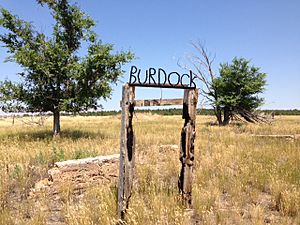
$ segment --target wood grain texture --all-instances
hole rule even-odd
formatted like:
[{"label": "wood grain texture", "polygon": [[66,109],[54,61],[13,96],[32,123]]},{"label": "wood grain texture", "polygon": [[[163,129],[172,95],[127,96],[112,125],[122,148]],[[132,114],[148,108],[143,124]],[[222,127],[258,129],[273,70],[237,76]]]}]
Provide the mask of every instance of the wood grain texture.
[{"label": "wood grain texture", "polygon": [[139,107],[148,106],[160,106],[177,105],[182,105],[183,103],[183,99],[147,99],[143,100],[135,100],[135,106]]},{"label": "wood grain texture", "polygon": [[184,94],[183,105],[183,113],[182,117],[185,121],[184,126],[181,133],[180,152],[181,170],[179,178],[179,189],[182,194],[183,203],[187,208],[191,208],[192,204],[192,185],[193,177],[194,155],[194,142],[196,133],[195,130],[196,113],[196,109],[198,98],[198,93],[197,89],[193,90],[185,90]]},{"label": "wood grain texture", "polygon": [[132,123],[134,108],[135,88],[130,86],[127,84],[123,86],[122,99],[122,112],[121,123],[120,146],[120,165],[119,174],[118,197],[118,218],[122,220],[124,219],[126,210],[127,210],[132,188],[134,174],[135,138]]}]

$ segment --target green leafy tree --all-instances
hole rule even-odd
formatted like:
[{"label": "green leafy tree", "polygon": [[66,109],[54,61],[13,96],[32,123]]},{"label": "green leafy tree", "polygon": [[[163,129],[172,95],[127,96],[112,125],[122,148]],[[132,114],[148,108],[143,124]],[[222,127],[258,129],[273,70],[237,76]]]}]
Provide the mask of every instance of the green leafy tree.
[{"label": "green leafy tree", "polygon": [[[93,30],[95,23],[92,18],[85,14],[76,4],[72,5],[68,0],[37,0],[38,4],[48,7],[55,22],[53,29],[52,35],[48,37],[43,33],[37,31],[32,24],[21,19],[17,16],[10,13],[7,9],[1,8],[0,17],[0,26],[6,29],[6,33],[0,35],[0,40],[8,50],[9,56],[6,61],[12,61],[17,63],[24,69],[19,75],[21,80],[18,84],[7,80],[0,83],[0,100],[2,107],[6,111],[17,105],[26,111],[35,112],[42,112],[51,111],[53,114],[53,136],[59,135],[60,131],[60,111],[76,112],[99,107],[98,102],[100,98],[107,99],[110,95],[112,90],[111,83],[115,83],[122,74],[121,65],[133,59],[133,54],[129,52],[112,53],[113,47],[111,44],[102,44]],[[87,49],[87,54],[83,56],[78,55],[78,50],[82,48],[83,42]]]},{"label": "green leafy tree", "polygon": [[259,97],[259,93],[262,93],[266,84],[266,73],[261,73],[259,68],[249,65],[250,61],[242,58],[234,58],[231,64],[225,63],[220,65],[220,76],[214,79],[212,84],[213,88],[217,91],[218,95],[218,99],[215,103],[217,108],[219,108],[219,113],[223,112],[223,121],[221,121],[222,125],[227,125],[232,117],[236,115],[240,116],[249,122],[254,122],[260,118],[254,114],[253,115],[254,110],[261,106],[264,100],[263,98]]},{"label": "green leafy tree", "polygon": [[[192,43],[192,44],[198,54],[193,55],[188,59],[193,68],[192,69],[193,73],[199,80],[201,84],[199,87],[200,93],[204,98],[212,107],[216,116],[219,125],[227,125],[233,117],[234,118],[243,119],[249,122],[267,122],[266,118],[259,115],[254,111],[263,103],[263,98],[259,98],[259,94],[263,92],[266,84],[266,74],[261,72],[259,68],[252,66],[248,60],[241,58],[234,58],[231,64],[225,63],[220,65],[219,74],[216,74],[213,69],[213,64],[214,58],[208,53],[206,48],[200,43]],[[189,69],[186,65],[184,68]]]}]

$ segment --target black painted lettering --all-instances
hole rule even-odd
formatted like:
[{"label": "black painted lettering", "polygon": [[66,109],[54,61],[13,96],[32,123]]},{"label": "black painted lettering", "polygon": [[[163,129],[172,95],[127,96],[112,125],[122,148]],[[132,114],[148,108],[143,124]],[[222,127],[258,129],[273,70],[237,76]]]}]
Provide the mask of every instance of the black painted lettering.
[{"label": "black painted lettering", "polygon": [[197,76],[195,76],[193,78],[193,73],[190,69],[190,87],[196,87],[196,85],[194,81],[195,78],[196,80]]},{"label": "black painted lettering", "polygon": [[188,74],[182,74],[181,78],[180,83],[182,86],[187,85],[187,84],[183,82],[183,78],[186,76],[188,80],[189,76]]},{"label": "black painted lettering", "polygon": [[[181,79],[180,80],[180,76],[179,73],[175,72],[171,72],[168,76],[168,81],[171,86],[177,86],[179,83]],[[175,84],[173,84],[171,80],[170,79],[170,78],[172,74],[176,74],[178,78],[177,79],[177,83]]]},{"label": "black painted lettering", "polygon": [[153,84],[157,85],[156,84],[156,82],[154,78],[153,79],[153,75],[157,74],[156,73],[156,70],[153,68],[149,68],[149,83],[150,85],[152,79]]},{"label": "black painted lettering", "polygon": [[[134,83],[135,83],[137,79],[135,75],[134,75],[137,71],[137,67],[135,66],[131,66],[130,74],[130,78],[129,83],[133,84]],[[134,78],[134,81],[132,81],[132,78]]]},{"label": "black painted lettering", "polygon": [[138,79],[139,84],[145,84],[147,82],[148,76],[148,70],[146,70],[146,72],[145,76],[146,74],[144,82],[141,82],[140,78],[140,74],[141,70],[139,68],[139,72],[137,77]]},{"label": "black painted lettering", "polygon": [[[164,85],[166,83],[167,79],[167,75],[165,71],[161,68],[159,68],[158,71],[158,83],[159,85],[162,84]],[[164,81],[165,82],[161,83],[161,73],[165,74],[164,75]]]},{"label": "black painted lettering", "polygon": [[156,69],[151,67],[143,72],[142,70],[135,66],[131,66],[129,83],[132,84],[143,86],[153,86],[164,87],[172,86],[178,88],[196,88],[196,79],[198,78],[190,69],[189,73],[181,74],[177,72],[173,71],[173,72],[167,74],[165,70],[161,68]]}]

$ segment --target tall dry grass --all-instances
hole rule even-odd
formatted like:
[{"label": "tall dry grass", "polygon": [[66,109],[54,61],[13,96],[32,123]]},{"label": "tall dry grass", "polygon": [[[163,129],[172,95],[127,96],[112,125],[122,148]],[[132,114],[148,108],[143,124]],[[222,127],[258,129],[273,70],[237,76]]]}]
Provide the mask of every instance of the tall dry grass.
[{"label": "tall dry grass", "polygon": [[[213,117],[197,116],[197,129],[193,191],[193,213],[192,220],[204,224],[300,224],[300,140],[251,137],[252,134],[300,134],[300,117],[294,116],[280,117],[271,125],[234,124],[227,127],[211,126],[209,122],[214,121]],[[16,119],[14,127],[11,123],[12,118],[0,118],[0,224],[46,224],[47,214],[36,207],[33,200],[28,199],[28,192],[35,182],[45,177],[47,170],[53,162],[74,158],[118,153],[119,149],[120,117],[116,116],[109,117],[62,117],[62,133],[61,138],[53,140],[51,136],[51,118],[47,119],[44,127],[27,126],[22,123],[23,118]],[[134,126],[136,134],[136,177],[127,217],[127,224],[187,224],[187,212],[182,206],[178,192],[177,181],[180,167],[178,150],[159,147],[163,145],[178,145],[183,122],[180,116],[162,116],[147,114],[137,114],[134,119]],[[67,224],[116,224],[116,183],[99,187],[91,187],[78,205],[72,198],[72,187],[64,186],[64,214]]]}]

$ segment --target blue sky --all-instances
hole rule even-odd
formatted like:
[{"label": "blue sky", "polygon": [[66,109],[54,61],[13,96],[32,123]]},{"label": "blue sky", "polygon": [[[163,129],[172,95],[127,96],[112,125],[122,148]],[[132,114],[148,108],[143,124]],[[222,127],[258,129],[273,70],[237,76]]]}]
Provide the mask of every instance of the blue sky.
[{"label": "blue sky", "polygon": [[[149,1],[135,0],[79,0],[78,5],[98,22],[95,30],[104,43],[113,43],[116,51],[125,50],[132,50],[138,59],[123,67],[125,71],[122,81],[127,82],[129,78],[129,70],[131,65],[135,65],[142,69],[162,67],[167,71],[182,71],[177,65],[177,60],[182,59],[194,50],[189,42],[199,40],[204,43],[211,53],[216,54],[214,69],[217,73],[220,62],[230,62],[235,56],[250,59],[252,64],[261,68],[261,71],[267,73],[267,86],[264,95],[266,102],[262,108],[273,109],[287,109],[300,108],[300,28],[299,24],[300,18],[300,0],[294,0],[254,0],[250,1],[232,0],[223,1],[219,0],[212,1],[180,0],[165,1],[153,0]],[[25,20],[32,21],[37,29],[50,34],[53,22],[47,9],[38,6],[34,0],[0,0],[0,5],[18,15]],[[3,62],[7,55],[5,48],[0,48],[0,81],[7,77],[17,81],[16,73],[21,70],[16,64]],[[119,102],[121,98],[121,82],[114,89],[111,100],[101,102],[105,109],[119,109]],[[161,89],[146,89],[138,88],[137,93],[137,98],[161,98]],[[182,97],[182,90],[168,90],[164,89],[162,93],[163,98]]]}]

